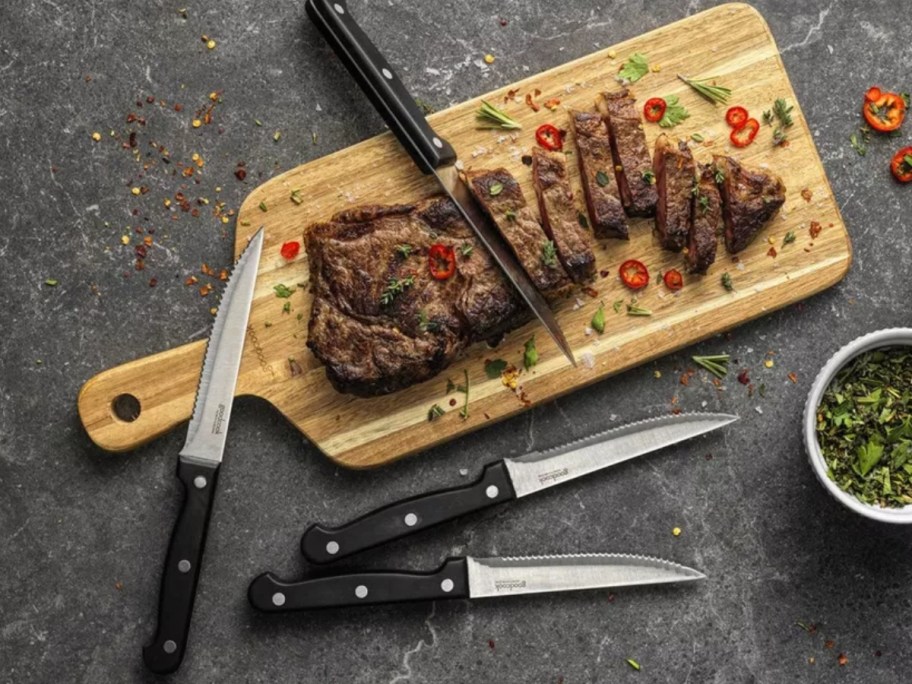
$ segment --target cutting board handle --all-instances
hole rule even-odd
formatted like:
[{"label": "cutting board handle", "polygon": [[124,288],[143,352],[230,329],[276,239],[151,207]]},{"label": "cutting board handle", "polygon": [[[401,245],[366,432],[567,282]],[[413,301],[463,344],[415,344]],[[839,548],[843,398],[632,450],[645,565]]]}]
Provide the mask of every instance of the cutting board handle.
[{"label": "cutting board handle", "polygon": [[95,444],[107,451],[122,452],[136,448],[169,431],[190,418],[206,346],[206,340],[201,340],[115,367],[94,376],[83,385],[78,396],[78,408],[81,421],[89,436]]}]

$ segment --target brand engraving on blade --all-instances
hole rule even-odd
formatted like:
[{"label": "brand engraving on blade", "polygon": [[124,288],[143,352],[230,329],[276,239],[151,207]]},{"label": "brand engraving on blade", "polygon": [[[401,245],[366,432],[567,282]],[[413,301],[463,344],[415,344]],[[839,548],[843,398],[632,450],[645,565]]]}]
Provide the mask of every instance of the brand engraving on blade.
[{"label": "brand engraving on blade", "polygon": [[545,483],[556,481],[568,475],[569,471],[567,467],[562,468],[539,474],[538,479],[541,484],[547,484]]},{"label": "brand engraving on blade", "polygon": [[224,404],[219,404],[213,422],[211,433],[214,434],[219,434],[221,433],[224,420],[225,406]]},{"label": "brand engraving on blade", "polygon": [[512,591],[518,589],[522,589],[526,587],[526,580],[506,579],[504,580],[495,580],[494,585],[497,592],[505,591]]},{"label": "brand engraving on blade", "polygon": [[254,352],[258,360],[260,366],[264,373],[268,374],[274,381],[276,378],[276,373],[266,359],[264,351],[260,344],[252,325],[248,325],[247,330],[249,338],[253,345]]}]

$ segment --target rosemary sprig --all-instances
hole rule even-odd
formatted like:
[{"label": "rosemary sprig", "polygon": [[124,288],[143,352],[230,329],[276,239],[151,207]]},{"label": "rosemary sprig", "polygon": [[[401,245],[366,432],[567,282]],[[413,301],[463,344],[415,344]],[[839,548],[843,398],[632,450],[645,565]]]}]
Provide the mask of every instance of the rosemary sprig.
[{"label": "rosemary sprig", "polygon": [[717,354],[719,355],[697,356],[692,357],[693,362],[705,369],[717,377],[722,378],[726,376],[728,371],[728,364],[730,357],[728,354]]},{"label": "rosemary sprig", "polygon": [[491,129],[500,128],[516,130],[523,128],[520,124],[504,112],[486,101],[482,100],[481,106],[476,113],[476,128],[483,129]]},{"label": "rosemary sprig", "polygon": [[678,73],[678,78],[691,87],[699,94],[716,105],[716,103],[727,104],[728,100],[732,93],[732,89],[714,83],[714,78],[694,79],[690,79]]}]

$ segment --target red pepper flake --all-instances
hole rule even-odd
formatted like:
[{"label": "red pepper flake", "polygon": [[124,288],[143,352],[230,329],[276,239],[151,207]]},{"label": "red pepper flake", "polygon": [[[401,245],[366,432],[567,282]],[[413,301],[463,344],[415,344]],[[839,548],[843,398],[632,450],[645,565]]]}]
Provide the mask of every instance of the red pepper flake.
[{"label": "red pepper flake", "polygon": [[134,246],[134,251],[135,255],[138,259],[142,259],[146,258],[147,254],[147,246],[144,244],[139,244]]},{"label": "red pepper flake", "polygon": [[809,228],[809,233],[812,239],[816,239],[819,235],[822,230],[822,227],[820,223],[816,221],[812,221]]},{"label": "red pepper flake", "polygon": [[745,368],[741,370],[737,377],[738,382],[744,385],[749,385],[750,383],[749,370]]},{"label": "red pepper flake", "polygon": [[558,98],[551,98],[544,103],[544,106],[553,112],[561,104],[561,100]]},{"label": "red pepper flake", "polygon": [[495,643],[493,639],[489,639],[488,642],[488,646],[491,651],[494,651],[495,649]]},{"label": "red pepper flake", "polygon": [[[540,111],[541,107],[534,101],[532,93],[527,93],[525,97],[525,101],[526,105],[530,107],[534,112]],[[535,96],[540,95],[540,90],[536,89],[535,92]]]},{"label": "red pepper flake", "polygon": [[184,282],[185,286],[190,286],[194,285],[198,282],[198,278],[194,275],[189,275]]},{"label": "red pepper flake", "polygon": [[229,277],[229,272],[226,268],[222,268],[219,272],[219,276],[218,276],[220,281],[227,281]]},{"label": "red pepper flake", "polygon": [[504,103],[511,101],[515,101],[515,97],[520,92],[519,89],[510,89],[504,97]]},{"label": "red pepper flake", "polygon": [[837,661],[840,667],[843,667],[848,664],[848,659],[845,653],[840,653],[837,658]]},{"label": "red pepper flake", "polygon": [[155,100],[154,96],[150,95],[146,97],[146,102],[149,104],[151,104],[155,102]]},{"label": "red pepper flake", "polygon": [[149,282],[149,287],[154,287],[158,284],[158,280],[156,277],[152,277]]},{"label": "red pepper flake", "polygon": [[597,298],[599,294],[597,290],[591,287],[587,286],[582,288],[582,291],[589,296],[593,298]]},{"label": "red pepper flake", "polygon": [[452,407],[454,407],[457,403],[456,399],[455,398],[451,398],[449,401],[449,405]]},{"label": "red pepper flake", "polygon": [[679,383],[684,386],[689,386],[690,380],[695,373],[694,369],[689,368],[683,372],[679,380]]},{"label": "red pepper flake", "polygon": [[293,358],[288,358],[290,371],[292,377],[302,374],[303,371],[299,363]]},{"label": "red pepper flake", "polygon": [[832,640],[826,640],[824,644],[825,648],[829,649],[833,649],[836,643]]},{"label": "red pepper flake", "polygon": [[283,244],[280,251],[283,258],[287,260],[293,260],[298,254],[300,250],[300,243],[297,241],[290,241]]},{"label": "red pepper flake", "polygon": [[805,188],[801,190],[801,196],[806,202],[810,203],[812,199],[813,193],[809,188]]},{"label": "red pepper flake", "polygon": [[114,586],[116,590],[120,591],[123,589],[124,585],[122,581],[118,580],[119,581],[116,581]]},{"label": "red pepper flake", "polygon": [[609,592],[607,595],[606,599],[609,603],[613,603],[615,601],[616,597],[616,596],[613,592]]},{"label": "red pepper flake", "polygon": [[789,372],[787,376],[790,381],[794,384],[797,384],[798,378],[796,373],[794,372]]},{"label": "red pepper flake", "polygon": [[500,18],[499,21],[499,25],[502,27],[506,27],[508,24],[508,20],[504,18]]},{"label": "red pepper flake", "polygon": [[181,112],[183,109],[183,105],[179,103],[176,103],[174,106],[174,110],[177,112]]},{"label": "red pepper flake", "polygon": [[532,164],[532,157],[529,155],[523,155],[521,158],[521,162],[526,166],[531,166]]},{"label": "red pepper flake", "polygon": [[609,276],[612,272],[608,269],[604,269],[599,272],[600,277],[604,278]]},{"label": "red pepper flake", "polygon": [[209,266],[204,262],[203,262],[200,269],[202,274],[209,276],[215,276],[215,271]]},{"label": "red pepper flake", "polygon": [[135,263],[135,269],[136,271],[140,271],[144,270],[145,266],[144,261],[141,259],[137,259]]},{"label": "red pepper flake", "polygon": [[771,246],[767,252],[767,256],[769,256],[773,258],[777,258],[778,254],[774,246]]},{"label": "red pepper flake", "polygon": [[200,296],[204,297],[208,295],[213,289],[212,284],[204,284],[199,290]]},{"label": "red pepper flake", "polygon": [[234,173],[234,174],[239,181],[244,181],[246,177],[247,173],[245,167],[244,169],[243,163],[239,163]]}]

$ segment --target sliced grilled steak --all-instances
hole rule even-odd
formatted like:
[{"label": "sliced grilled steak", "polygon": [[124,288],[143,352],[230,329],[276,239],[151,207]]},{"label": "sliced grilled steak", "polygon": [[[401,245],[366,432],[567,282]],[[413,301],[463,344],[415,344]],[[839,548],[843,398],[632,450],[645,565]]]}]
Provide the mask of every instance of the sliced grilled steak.
[{"label": "sliced grilled steak", "polygon": [[628,229],[626,217],[620,198],[611,151],[610,139],[606,123],[598,113],[571,111],[570,122],[576,144],[579,169],[584,191],[588,215],[596,238],[613,238],[628,239]]},{"label": "sliced grilled steak", "polygon": [[731,157],[718,155],[714,157],[715,167],[722,177],[720,186],[723,210],[725,244],[729,253],[736,253],[747,247],[767,221],[775,214],[785,201],[785,187],[780,177],[764,170],[746,167]]},{"label": "sliced grilled steak", "polygon": [[680,141],[676,147],[666,134],[662,134],[656,141],[653,165],[655,172],[657,195],[655,226],[662,246],[667,250],[678,251],[684,248],[691,229],[691,212],[695,179],[695,162],[686,141]]},{"label": "sliced grilled steak", "polygon": [[580,224],[579,214],[567,176],[565,155],[549,152],[539,148],[533,148],[532,175],[544,231],[556,247],[559,260],[573,281],[579,283],[589,280],[595,273],[595,256],[593,252],[591,238]]},{"label": "sliced grilled steak", "polygon": [[504,168],[492,170],[472,170],[465,173],[470,190],[489,216],[512,249],[534,284],[546,297],[553,298],[562,295],[571,283],[557,256],[555,246],[544,232],[527,203],[521,188],[513,176]]},{"label": "sliced grilled steak", "polygon": [[721,198],[716,184],[712,165],[701,165],[697,186],[697,191],[693,199],[693,218],[687,244],[687,261],[690,272],[704,274],[715,259],[717,247],[717,237],[722,221],[722,213]]},{"label": "sliced grilled steak", "polygon": [[634,96],[627,88],[618,92],[603,93],[596,103],[599,111],[605,118],[608,125],[617,181],[621,200],[627,213],[634,216],[654,216],[657,198],[656,188],[649,179],[653,172],[649,150]]},{"label": "sliced grilled steak", "polygon": [[[527,320],[529,315],[511,286],[478,242],[449,200],[437,198],[412,205],[362,207],[337,213],[330,222],[314,225],[305,235],[314,300],[310,319],[307,345],[326,367],[328,378],[337,390],[363,396],[385,394],[428,379],[450,364],[471,341],[492,337]],[[447,280],[434,280],[428,268],[428,248],[437,242],[454,248],[457,272]]]}]

